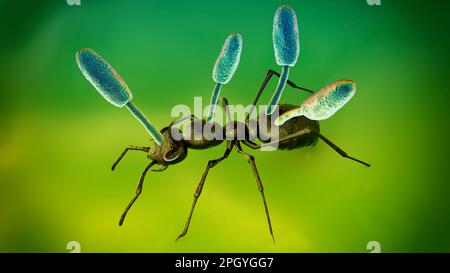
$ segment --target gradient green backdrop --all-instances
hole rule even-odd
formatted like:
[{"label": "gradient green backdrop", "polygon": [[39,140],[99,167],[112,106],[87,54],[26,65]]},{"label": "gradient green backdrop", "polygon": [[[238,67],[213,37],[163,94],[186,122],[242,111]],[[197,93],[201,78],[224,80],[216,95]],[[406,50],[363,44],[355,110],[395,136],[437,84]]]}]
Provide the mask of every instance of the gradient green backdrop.
[{"label": "gradient green backdrop", "polygon": [[[231,32],[241,32],[244,42],[241,63],[232,81],[222,90],[232,104],[250,104],[268,68],[279,69],[275,63],[271,37],[273,14],[281,1],[99,1],[81,0],[81,6],[68,6],[64,0],[52,1],[0,1],[0,91],[0,252],[66,252],[67,241],[80,241],[82,252],[365,252],[368,241],[379,241],[383,252],[450,252],[449,121],[449,1],[383,1],[381,6],[368,6],[365,0],[339,1],[313,0],[289,1],[299,17],[301,48],[299,62],[291,71],[290,80],[316,90],[338,79],[347,78],[357,81],[358,91],[352,101],[333,117],[321,123],[322,132],[348,153],[374,164],[370,169],[342,158],[322,142],[313,148],[268,153],[253,150],[265,188],[277,243],[273,244],[269,235],[262,204],[250,167],[234,150],[230,158],[211,171],[198,204],[188,236],[177,242],[173,241],[184,225],[196,186],[208,159],[221,156],[224,146],[205,151],[192,151],[184,162],[161,173],[149,173],[141,197],[130,212],[124,226],[118,227],[119,216],[133,195],[140,175],[148,160],[143,153],[130,153],[113,173],[109,166],[127,144],[148,145],[149,137],[140,125],[123,109],[114,108],[103,100],[81,74],[75,62],[75,53],[79,47],[92,47],[117,69],[133,91],[136,102],[160,129],[171,121],[170,110],[176,104],[193,105],[193,96],[201,96],[208,101],[213,87],[211,69],[225,38]],[[287,87],[282,101],[298,104],[308,95]],[[262,100],[267,102],[276,84],[274,80]]]}]

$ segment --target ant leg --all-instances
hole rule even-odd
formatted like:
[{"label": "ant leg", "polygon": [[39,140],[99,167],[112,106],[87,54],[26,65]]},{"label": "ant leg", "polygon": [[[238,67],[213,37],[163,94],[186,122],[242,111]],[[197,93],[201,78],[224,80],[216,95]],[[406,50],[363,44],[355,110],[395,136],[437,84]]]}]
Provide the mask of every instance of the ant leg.
[{"label": "ant leg", "polygon": [[239,142],[237,142],[236,145],[239,154],[243,155],[246,159],[249,164],[250,164],[253,171],[254,175],[255,176],[257,185],[262,197],[265,209],[265,211],[268,223],[269,230],[271,235],[274,242],[275,243],[271,222],[268,209],[266,200],[265,198],[263,185],[260,178],[256,165],[254,156],[251,155],[243,151],[241,146]]},{"label": "ant leg", "polygon": [[151,147],[147,147],[135,146],[131,145],[126,148],[125,149],[121,154],[118,159],[114,162],[111,168],[114,172],[114,170],[117,165],[129,150],[133,150],[140,151],[149,152],[150,148]]},{"label": "ant leg", "polygon": [[275,144],[283,142],[288,140],[302,135],[306,133],[310,133],[311,132],[310,129],[306,129],[299,131],[284,137],[278,140],[277,140],[267,143],[258,144],[250,140],[243,140],[242,143],[248,147],[257,150],[255,149],[259,149],[263,147],[275,145]]},{"label": "ant leg", "polygon": [[342,156],[345,158],[347,158],[362,164],[368,167],[370,167],[370,164],[367,163],[352,157],[348,155],[348,154],[338,147],[328,139],[319,133],[317,133],[318,137],[321,139],[337,152]]},{"label": "ant leg", "polygon": [[136,200],[139,196],[141,194],[143,185],[144,179],[148,171],[152,166],[156,164],[156,162],[152,161],[144,170],[141,176],[138,186],[136,190],[136,194],[125,209],[122,215],[121,216],[119,223],[119,226],[123,226],[122,225],[127,213]]},{"label": "ant leg", "polygon": [[[280,77],[279,73],[271,69],[269,69],[260,87],[252,104],[252,106],[250,110],[247,115],[246,120],[248,120],[258,101],[267,84],[273,75]],[[315,93],[313,91],[302,87],[297,86],[296,84],[289,80],[287,80],[287,84],[292,87],[295,88],[311,93]]]},{"label": "ant leg", "polygon": [[[289,80],[287,80],[287,84],[292,87],[298,89],[305,91],[309,93],[313,93],[315,92],[309,89],[298,86],[293,82]],[[278,77],[280,77],[280,74],[277,72],[273,70],[268,70],[273,72],[272,73]]]},{"label": "ant leg", "polygon": [[224,97],[222,97],[222,106],[226,113],[227,121],[227,122],[231,122],[232,120],[230,113],[228,109],[228,104],[229,106],[228,100]]},{"label": "ant leg", "polygon": [[170,165],[164,165],[159,169],[155,169],[151,171],[155,172],[162,172],[166,170],[169,166]]},{"label": "ant leg", "polygon": [[210,168],[212,168],[222,161],[222,160],[226,159],[232,150],[233,146],[233,141],[229,141],[228,143],[227,141],[227,147],[225,152],[223,156],[220,158],[214,160],[210,160],[208,163],[206,168],[196,189],[191,209],[187,220],[184,228],[182,232],[177,238],[176,240],[177,240],[186,235],[187,232],[190,224],[194,209],[196,205],[198,199],[202,191],[203,187],[205,181]]},{"label": "ant leg", "polygon": [[250,148],[255,150],[261,148],[261,144],[258,144],[250,140],[242,140],[242,143],[248,147],[250,147]]},{"label": "ant leg", "polygon": [[180,123],[187,119],[191,119],[191,121],[192,121],[197,118],[195,116],[191,114],[191,115],[183,117],[170,123],[168,127],[171,127]]},{"label": "ant leg", "polygon": [[[290,139],[294,138],[306,133],[310,133],[310,129],[305,129],[303,130],[287,136],[279,140],[268,143],[258,144],[253,142],[249,140],[245,140],[241,142],[245,145],[253,149],[260,149],[261,147],[274,145],[274,144],[283,142]],[[352,157],[348,155],[348,154],[338,147],[333,143],[322,135],[320,133],[316,132],[319,138],[320,138],[342,156],[345,158],[351,159],[368,167],[371,165],[367,163]]]}]

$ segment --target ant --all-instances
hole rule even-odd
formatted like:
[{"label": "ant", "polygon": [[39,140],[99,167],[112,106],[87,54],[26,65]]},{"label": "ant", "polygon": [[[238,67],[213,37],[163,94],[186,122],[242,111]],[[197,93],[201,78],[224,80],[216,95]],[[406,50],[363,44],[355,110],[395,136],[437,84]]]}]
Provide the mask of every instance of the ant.
[{"label": "ant", "polygon": [[[214,167],[227,158],[234,148],[243,156],[250,165],[253,171],[258,189],[262,198],[267,219],[270,234],[275,242],[268,208],[264,193],[264,189],[255,161],[255,157],[242,150],[242,144],[252,149],[259,149],[265,146],[278,145],[278,149],[289,150],[315,145],[321,139],[342,156],[368,166],[369,164],[350,156],[320,133],[319,122],[303,116],[292,118],[279,127],[280,137],[276,140],[266,141],[262,144],[257,144],[250,139],[250,132],[258,129],[253,126],[263,126],[257,122],[252,122],[249,118],[262,93],[270,79],[274,75],[279,77],[279,73],[269,70],[253,102],[253,106],[247,114],[245,123],[231,120],[230,114],[227,110],[229,101],[222,97],[222,105],[227,115],[228,122],[223,128],[214,122],[214,128],[220,128],[227,135],[226,148],[224,155],[216,159],[209,160],[194,194],[194,198],[187,221],[182,232],[176,240],[186,235],[191,221],[194,209],[201,194],[205,181],[210,169]],[[171,165],[179,163],[187,157],[188,149],[208,149],[221,144],[223,140],[202,135],[202,139],[194,140],[190,137],[176,140],[172,137],[171,130],[179,130],[174,126],[189,118],[191,130],[195,129],[195,122],[201,122],[204,126],[208,122],[192,115],[173,122],[161,130],[164,140],[164,145],[156,145],[149,147],[130,146],[126,148],[112,166],[112,171],[129,150],[143,151],[151,161],[142,173],[135,195],[121,216],[119,225],[122,225],[128,211],[141,193],[145,176],[153,165],[162,165],[161,169],[151,170],[158,172],[164,171]],[[298,107],[289,104],[278,104],[280,115]],[[298,86],[290,80],[286,83],[294,88],[313,93],[311,90]],[[268,130],[275,125],[268,123]],[[240,140],[239,136],[245,136],[245,140]],[[231,132],[226,128],[233,128]]]},{"label": "ant", "polygon": [[[78,51],[76,57],[79,67],[83,74],[106,100],[118,107],[126,107],[142,124],[150,134],[157,145],[149,146],[127,146],[112,166],[113,171],[128,151],[138,151],[145,152],[151,161],[142,172],[135,195],[125,209],[118,224],[122,225],[129,210],[141,194],[145,176],[153,166],[158,165],[162,167],[151,171],[162,172],[172,165],[180,163],[187,157],[188,149],[207,149],[217,146],[226,141],[226,149],[221,157],[209,160],[194,194],[193,202],[183,230],[176,240],[187,234],[195,207],[203,189],[205,181],[210,170],[228,157],[234,147],[246,160],[252,169],[263,202],[270,235],[275,243],[271,221],[262,183],[255,161],[255,157],[244,151],[242,145],[255,150],[268,146],[276,146],[282,150],[290,150],[314,145],[321,139],[343,157],[357,162],[369,167],[369,164],[349,155],[320,133],[319,120],[327,119],[349,101],[356,91],[355,82],[347,80],[338,81],[320,90],[304,101],[300,107],[289,104],[278,104],[286,84],[294,88],[310,93],[315,93],[311,90],[298,86],[288,79],[289,67],[294,66],[298,56],[298,29],[295,13],[288,5],[281,5],[277,11],[274,24],[274,44],[276,51],[277,63],[283,67],[281,75],[272,69],[268,71],[243,122],[232,120],[228,108],[228,100],[222,96],[222,106],[226,114],[227,123],[224,127],[212,120],[214,113],[214,107],[218,100],[221,86],[229,82],[237,67],[242,49],[242,37],[237,33],[232,33],[226,40],[213,71],[213,78],[216,84],[211,100],[211,106],[207,119],[201,119],[192,115],[174,121],[160,131],[152,124],[132,101],[132,95],[125,82],[109,63],[91,49],[83,48]],[[266,111],[257,115],[263,115],[267,118],[254,120],[250,118],[268,82],[274,75],[279,78],[279,83]],[[188,128],[194,133],[199,127],[212,126],[211,133],[202,133],[198,139],[187,136],[175,126],[186,120],[190,121]],[[267,128],[269,137],[262,132],[259,128]],[[271,132],[279,132],[278,136],[274,136]],[[256,143],[252,140],[258,140],[262,143]],[[226,135],[226,140],[219,136]],[[175,139],[174,135],[182,136]]]}]

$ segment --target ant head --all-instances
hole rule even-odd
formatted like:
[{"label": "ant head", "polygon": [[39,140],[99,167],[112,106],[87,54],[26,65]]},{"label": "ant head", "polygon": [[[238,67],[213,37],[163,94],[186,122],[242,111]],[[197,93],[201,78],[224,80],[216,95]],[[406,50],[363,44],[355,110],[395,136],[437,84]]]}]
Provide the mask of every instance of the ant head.
[{"label": "ant head", "polygon": [[164,138],[164,143],[161,145],[153,145],[150,149],[148,154],[148,158],[160,165],[172,165],[180,162],[186,158],[187,154],[187,146],[183,140],[178,141],[172,138],[170,127],[166,127],[161,130],[161,133]]}]

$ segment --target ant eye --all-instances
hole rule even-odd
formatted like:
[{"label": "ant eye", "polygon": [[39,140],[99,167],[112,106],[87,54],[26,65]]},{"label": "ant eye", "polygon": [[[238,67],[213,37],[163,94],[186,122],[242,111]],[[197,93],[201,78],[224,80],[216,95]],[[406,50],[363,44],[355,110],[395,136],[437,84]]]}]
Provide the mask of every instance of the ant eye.
[{"label": "ant eye", "polygon": [[166,153],[163,157],[163,159],[167,162],[173,161],[177,159],[180,155],[176,149],[172,150]]}]

